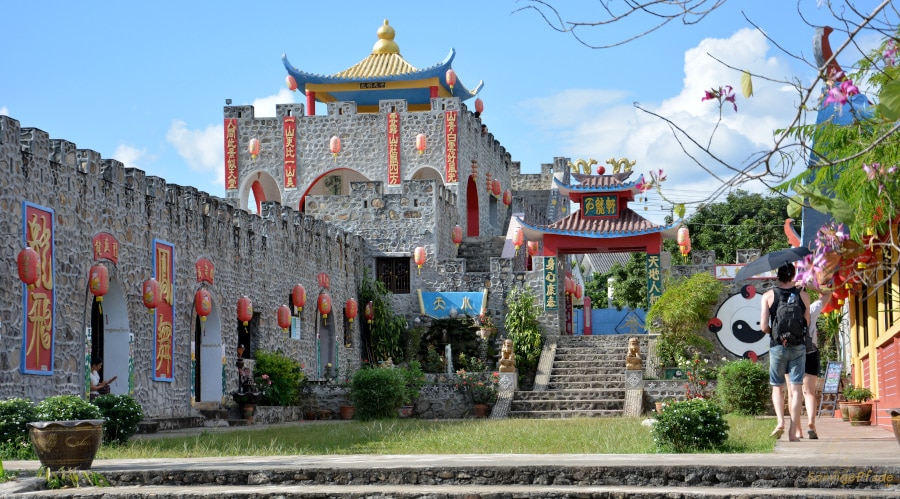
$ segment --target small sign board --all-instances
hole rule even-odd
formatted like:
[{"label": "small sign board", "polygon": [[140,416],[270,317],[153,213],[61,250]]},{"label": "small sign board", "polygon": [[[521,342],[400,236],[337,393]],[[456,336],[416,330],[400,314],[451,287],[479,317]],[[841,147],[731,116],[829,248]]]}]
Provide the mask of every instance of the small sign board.
[{"label": "small sign board", "polygon": [[838,361],[829,361],[827,365],[824,382],[823,390],[823,394],[834,394],[838,393],[841,378],[842,364]]}]

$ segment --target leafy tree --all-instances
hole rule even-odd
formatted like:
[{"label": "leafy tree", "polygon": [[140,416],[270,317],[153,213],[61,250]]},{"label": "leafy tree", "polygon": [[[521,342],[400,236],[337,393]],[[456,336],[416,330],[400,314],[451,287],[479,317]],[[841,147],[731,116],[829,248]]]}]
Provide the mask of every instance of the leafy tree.
[{"label": "leafy tree", "polygon": [[378,361],[384,361],[389,358],[398,360],[403,358],[404,349],[401,341],[406,325],[406,321],[404,317],[394,313],[391,298],[391,294],[384,283],[371,277],[368,269],[364,269],[363,277],[360,281],[358,291],[360,303],[365,304],[373,301],[375,316],[373,321],[370,325],[365,321],[361,322],[364,332],[368,332],[370,352],[373,358],[368,359],[374,364]]},{"label": "leafy tree", "polygon": [[534,294],[532,290],[526,286],[513,288],[506,299],[507,311],[504,324],[508,338],[512,340],[516,355],[517,367],[521,373],[532,372],[536,370],[543,346],[543,337],[541,333],[541,328],[538,318],[541,312]]},{"label": "leafy tree", "polygon": [[[735,263],[737,249],[760,249],[762,254],[789,247],[784,231],[788,200],[780,196],[767,196],[742,190],[738,190],[728,194],[725,201],[703,205],[685,221],[685,226],[689,229],[692,249],[715,251],[717,263]],[[664,249],[672,253],[675,263],[682,257],[676,241],[667,239],[664,243]],[[799,227],[795,228],[799,234]]]},{"label": "leafy tree", "polygon": [[624,266],[616,262],[607,273],[594,273],[591,281],[585,284],[585,293],[592,299],[592,306],[598,305],[594,308],[606,308],[608,279],[611,277],[615,279],[615,283],[613,287],[613,304],[619,311],[623,308],[647,308],[647,284],[646,253],[633,253]]},{"label": "leafy tree", "polygon": [[657,354],[662,365],[674,365],[679,357],[690,358],[697,351],[708,352],[712,350],[713,344],[702,332],[713,307],[724,290],[725,285],[709,273],[699,272],[688,278],[680,278],[668,283],[662,295],[649,309],[646,319],[648,326],[659,330],[660,334],[657,346]]}]

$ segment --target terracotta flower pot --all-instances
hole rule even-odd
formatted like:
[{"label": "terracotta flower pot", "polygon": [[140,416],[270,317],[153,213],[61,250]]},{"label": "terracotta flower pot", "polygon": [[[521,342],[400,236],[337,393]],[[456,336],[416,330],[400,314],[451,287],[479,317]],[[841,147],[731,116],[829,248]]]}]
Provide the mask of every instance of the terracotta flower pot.
[{"label": "terracotta flower pot", "polygon": [[102,441],[103,419],[88,420],[28,422],[30,437],[35,451],[42,465],[53,471],[64,469],[72,469],[85,470],[89,469]]},{"label": "terracotta flower pot", "polygon": [[838,401],[838,406],[841,413],[842,421],[848,422],[849,420],[849,411],[847,407],[847,402],[845,401],[840,401],[839,403]]},{"label": "terracotta flower pot", "polygon": [[341,419],[346,420],[352,420],[355,413],[355,406],[346,405],[344,406],[340,406],[339,410]]},{"label": "terracotta flower pot", "polygon": [[474,404],[474,414],[476,418],[486,418],[490,413],[490,406],[486,404]]},{"label": "terracotta flower pot", "polygon": [[849,414],[849,419],[852,426],[867,426],[871,425],[872,407],[872,403],[868,402],[863,403],[848,403],[847,407]]}]

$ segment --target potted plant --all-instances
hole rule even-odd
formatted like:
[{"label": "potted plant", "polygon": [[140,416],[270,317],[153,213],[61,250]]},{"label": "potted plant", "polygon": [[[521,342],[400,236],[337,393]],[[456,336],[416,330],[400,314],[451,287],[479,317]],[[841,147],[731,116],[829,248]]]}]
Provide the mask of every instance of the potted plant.
[{"label": "potted plant", "polygon": [[425,375],[420,362],[416,360],[410,360],[406,366],[400,368],[404,380],[405,388],[404,394],[405,396],[403,404],[399,410],[400,417],[410,417],[414,409],[414,405],[420,395],[421,389],[425,382]]},{"label": "potted plant", "polygon": [[35,408],[37,421],[29,423],[31,443],[42,465],[53,471],[65,469],[89,470],[102,440],[104,420],[98,407],[79,397],[72,395],[51,396],[37,404]]},{"label": "potted plant", "polygon": [[485,314],[481,314],[472,318],[472,326],[478,330],[477,334],[481,339],[486,340],[494,336],[497,331],[497,326],[491,317]]},{"label": "potted plant", "polygon": [[490,408],[497,400],[499,391],[499,375],[497,372],[483,371],[468,371],[461,369],[456,372],[457,378],[456,388],[467,396],[473,404],[473,409],[476,417],[486,417]]},{"label": "potted plant", "polygon": [[867,387],[856,387],[851,384],[844,390],[844,398],[847,400],[846,407],[849,413],[849,418],[851,425],[858,426],[866,426],[871,425],[872,407],[871,399],[873,398],[872,392]]}]

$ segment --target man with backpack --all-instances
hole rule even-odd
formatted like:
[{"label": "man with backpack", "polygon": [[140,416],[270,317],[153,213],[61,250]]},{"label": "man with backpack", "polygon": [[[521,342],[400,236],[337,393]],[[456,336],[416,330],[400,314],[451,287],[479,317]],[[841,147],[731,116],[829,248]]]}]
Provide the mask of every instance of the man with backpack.
[{"label": "man with backpack", "polygon": [[789,388],[791,392],[789,412],[791,421],[789,435],[789,440],[798,441],[799,420],[802,409],[802,387],[805,369],[806,353],[806,337],[808,333],[810,302],[808,293],[795,287],[793,282],[796,272],[794,265],[789,263],[778,268],[777,273],[778,285],[764,294],[762,298],[760,325],[762,332],[770,335],[769,361],[770,365],[770,383],[772,387],[772,400],[777,419],[777,424],[771,435],[777,439],[781,437],[785,430],[784,398],[785,372],[789,373]]}]

